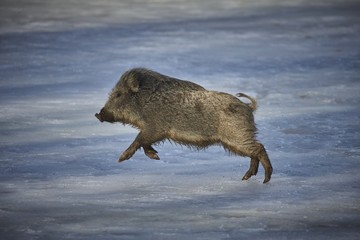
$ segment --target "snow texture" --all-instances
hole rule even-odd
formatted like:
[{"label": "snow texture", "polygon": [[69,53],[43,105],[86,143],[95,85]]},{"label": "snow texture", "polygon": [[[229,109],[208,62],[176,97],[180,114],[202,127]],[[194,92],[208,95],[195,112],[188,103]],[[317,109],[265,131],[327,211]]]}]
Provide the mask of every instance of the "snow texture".
[{"label": "snow texture", "polygon": [[[0,6],[0,239],[9,239],[360,239],[360,15],[360,2],[341,0],[278,0],[231,0],[227,1],[113,0],[1,0]],[[240,181],[249,166],[249,159],[228,155],[221,147],[211,147],[203,151],[196,151],[168,143],[157,146],[161,161],[150,160],[140,150],[128,161],[117,163],[118,157],[130,144],[138,132],[133,128],[119,124],[100,123],[94,116],[104,104],[111,89],[125,70],[140,65],[177,78],[191,80],[209,89],[233,93],[243,92],[257,98],[259,106],[255,116],[259,131],[258,137],[266,147],[275,170],[270,184],[263,184],[263,169],[248,181]]]}]

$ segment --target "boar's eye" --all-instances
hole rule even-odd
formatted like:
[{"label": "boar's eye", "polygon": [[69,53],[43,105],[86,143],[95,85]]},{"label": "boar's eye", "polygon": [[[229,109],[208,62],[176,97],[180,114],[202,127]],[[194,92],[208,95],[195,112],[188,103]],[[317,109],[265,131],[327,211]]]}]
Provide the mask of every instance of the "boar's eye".
[{"label": "boar's eye", "polygon": [[121,96],[121,92],[118,92],[116,95],[116,97],[120,97]]}]

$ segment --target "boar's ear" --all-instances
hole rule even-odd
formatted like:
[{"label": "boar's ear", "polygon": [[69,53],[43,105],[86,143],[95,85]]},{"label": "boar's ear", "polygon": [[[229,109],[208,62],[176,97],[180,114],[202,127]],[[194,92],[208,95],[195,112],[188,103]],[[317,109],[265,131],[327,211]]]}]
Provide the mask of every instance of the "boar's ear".
[{"label": "boar's ear", "polygon": [[129,87],[132,92],[138,92],[139,90],[139,80],[134,78],[130,78],[132,79],[129,79],[128,84]]}]

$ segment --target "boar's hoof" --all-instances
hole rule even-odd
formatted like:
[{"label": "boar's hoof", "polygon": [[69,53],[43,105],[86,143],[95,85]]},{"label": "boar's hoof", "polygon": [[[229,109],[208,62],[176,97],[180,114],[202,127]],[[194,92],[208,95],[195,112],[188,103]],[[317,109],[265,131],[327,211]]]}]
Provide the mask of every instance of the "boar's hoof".
[{"label": "boar's hoof", "polygon": [[249,171],[243,176],[242,180],[248,180],[252,175],[253,174],[249,173]]},{"label": "boar's hoof", "polygon": [[265,178],[263,182],[263,184],[264,184],[270,181],[270,178]]},{"label": "boar's hoof", "polygon": [[249,169],[243,177],[242,180],[248,180],[251,176],[255,176],[257,174],[259,165],[259,160],[255,158],[251,158],[250,168]]},{"label": "boar's hoof", "polygon": [[119,163],[129,159],[134,154],[129,154],[125,151],[120,157],[118,161]]},{"label": "boar's hoof", "polygon": [[151,146],[143,146],[144,152],[149,158],[156,160],[160,160],[159,156],[157,154],[158,152]]},{"label": "boar's hoof", "polygon": [[156,160],[160,160],[159,156],[155,153],[157,152],[151,151],[146,151],[145,154],[150,158]]},{"label": "boar's hoof", "polygon": [[271,166],[270,167],[266,167],[265,170],[265,178],[263,182],[264,183],[266,183],[270,181],[273,170]]}]

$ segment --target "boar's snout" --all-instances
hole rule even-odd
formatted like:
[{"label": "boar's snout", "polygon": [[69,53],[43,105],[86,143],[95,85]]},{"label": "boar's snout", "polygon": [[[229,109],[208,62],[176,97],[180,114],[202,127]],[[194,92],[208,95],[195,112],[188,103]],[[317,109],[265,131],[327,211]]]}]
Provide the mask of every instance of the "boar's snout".
[{"label": "boar's snout", "polygon": [[115,122],[115,120],[113,114],[107,111],[103,108],[102,108],[100,112],[101,113],[96,113],[95,116],[98,120],[102,122],[106,121],[111,123]]},{"label": "boar's snout", "polygon": [[95,116],[99,121],[103,122],[103,121],[100,114],[98,113],[96,113]]}]

